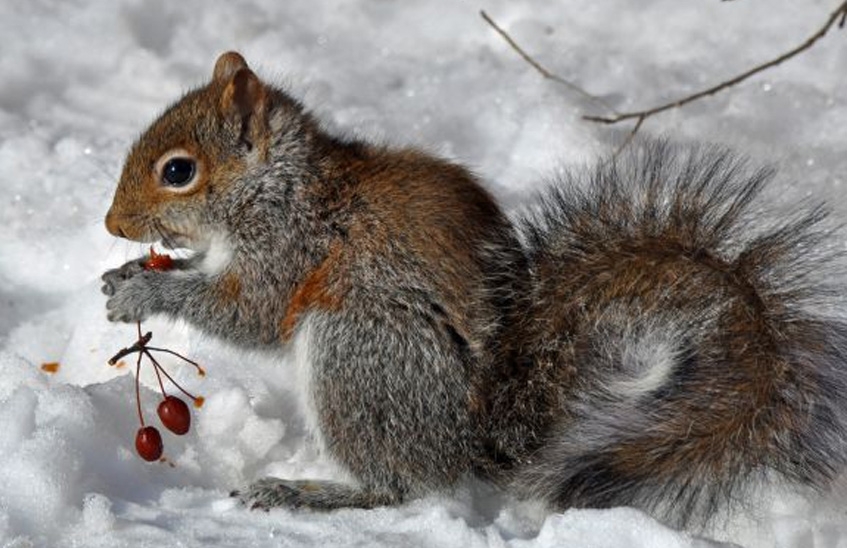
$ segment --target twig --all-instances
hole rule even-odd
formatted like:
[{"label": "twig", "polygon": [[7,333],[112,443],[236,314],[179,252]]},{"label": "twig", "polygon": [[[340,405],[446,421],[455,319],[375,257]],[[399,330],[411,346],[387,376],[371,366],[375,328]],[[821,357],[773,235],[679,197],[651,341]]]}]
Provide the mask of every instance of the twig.
[{"label": "twig", "polygon": [[583,119],[599,123],[612,124],[627,120],[638,119],[634,133],[647,118],[664,111],[680,107],[697,100],[714,94],[733,86],[764,70],[776,66],[810,48],[818,41],[823,38],[835,23],[840,19],[839,28],[843,28],[847,15],[847,1],[844,1],[836,10],[832,12],[827,21],[820,29],[798,46],[767,62],[756,66],[736,76],[717,85],[677,100],[655,107],[639,111],[620,113],[610,117],[586,115]]},{"label": "twig", "polygon": [[543,66],[527,53],[513,40],[509,34],[498,25],[494,21],[484,10],[480,10],[480,15],[510,46],[514,50],[529,64],[534,68],[545,78],[557,82],[610,112],[616,115],[620,115],[617,111],[607,103],[600,98],[591,94],[580,87],[550,71]]},{"label": "twig", "polygon": [[136,352],[140,352],[145,348],[147,343],[152,339],[152,332],[148,332],[137,340],[132,346],[122,349],[111,358],[108,361],[109,365],[114,365],[122,358],[128,355]]},{"label": "twig", "polygon": [[632,129],[612,157],[617,157],[624,148],[629,145],[646,120],[651,117],[667,110],[681,107],[687,104],[727,89],[763,71],[778,65],[810,48],[827,34],[835,23],[842,30],[847,24],[847,0],[846,0],[832,12],[824,25],[802,43],[796,47],[769,61],[754,67],[732,78],[712,87],[671,102],[647,109],[621,113],[602,100],[545,68],[527,53],[500,27],[483,11],[479,12],[483,18],[521,57],[544,77],[565,86],[612,113],[613,116],[584,115],[583,119],[593,122],[607,124],[614,124],[628,120],[636,120]]},{"label": "twig", "polygon": [[140,374],[140,370],[142,355],[139,351],[136,367],[136,379],[135,388],[136,394],[137,410],[140,422],[143,428],[145,426],[140,402],[140,388],[138,380]]},{"label": "twig", "polygon": [[635,124],[621,144],[618,147],[612,155],[611,159],[617,158],[626,147],[632,142],[642,125],[646,118],[646,116],[638,118]]}]

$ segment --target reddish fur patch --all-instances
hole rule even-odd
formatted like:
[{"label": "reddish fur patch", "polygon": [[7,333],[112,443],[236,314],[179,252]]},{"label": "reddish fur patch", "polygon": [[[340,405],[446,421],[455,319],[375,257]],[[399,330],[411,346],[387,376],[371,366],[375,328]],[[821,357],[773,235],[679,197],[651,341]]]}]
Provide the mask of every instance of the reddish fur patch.
[{"label": "reddish fur patch", "polygon": [[296,289],[287,307],[285,315],[280,324],[280,336],[284,341],[288,341],[293,333],[299,318],[306,311],[313,308],[320,308],[326,310],[339,310],[343,300],[343,295],[333,283],[332,279],[337,266],[341,263],[340,246],[334,246],[321,264],[307,275]]},{"label": "reddish fur patch", "polygon": [[222,303],[230,303],[237,300],[241,293],[241,283],[238,277],[234,274],[230,273],[223,277],[218,284],[217,288],[219,299]]},{"label": "reddish fur patch", "polygon": [[[360,256],[388,256],[399,252],[407,259],[416,262],[417,275],[426,281],[455,330],[460,333],[474,353],[482,351],[481,336],[473,326],[485,324],[492,313],[480,294],[485,275],[481,270],[481,246],[504,221],[494,200],[463,168],[428,156],[415,150],[386,151],[371,148],[366,158],[346,158],[350,179],[356,181],[355,195],[364,205],[365,213],[353,216],[349,231],[350,239]],[[345,203],[350,197],[340,194],[320,197],[325,201],[355,211],[355,207]],[[397,240],[402,240],[402,246],[395,247]]]}]

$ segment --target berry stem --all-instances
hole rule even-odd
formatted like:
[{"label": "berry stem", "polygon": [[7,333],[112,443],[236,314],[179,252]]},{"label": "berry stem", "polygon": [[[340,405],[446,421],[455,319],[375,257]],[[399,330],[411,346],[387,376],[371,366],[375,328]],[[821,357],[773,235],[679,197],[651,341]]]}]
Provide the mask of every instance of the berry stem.
[{"label": "berry stem", "polygon": [[200,376],[205,376],[205,370],[197,363],[174,351],[168,349],[148,346],[146,346],[146,349],[149,350],[167,353],[175,356],[194,366],[197,370]]},{"label": "berry stem", "polygon": [[137,408],[139,418],[142,428],[145,426],[141,407],[140,398],[140,377],[139,379],[142,354],[139,353],[136,366],[135,385]]},{"label": "berry stem", "polygon": [[166,398],[167,396],[162,380],[160,370],[161,368],[158,366],[154,366],[154,371],[156,375],[160,389],[161,393],[162,391],[163,398]]},{"label": "berry stem", "polygon": [[197,401],[197,397],[194,396],[179,385],[158,362],[148,350],[145,348],[140,351],[150,359],[156,369],[160,371],[172,384],[193,401]]}]

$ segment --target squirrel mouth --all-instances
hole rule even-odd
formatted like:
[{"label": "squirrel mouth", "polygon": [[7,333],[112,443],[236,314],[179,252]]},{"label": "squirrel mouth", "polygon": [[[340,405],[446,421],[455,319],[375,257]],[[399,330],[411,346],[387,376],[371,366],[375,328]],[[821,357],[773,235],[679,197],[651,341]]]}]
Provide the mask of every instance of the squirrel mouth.
[{"label": "squirrel mouth", "polygon": [[157,230],[158,234],[161,238],[160,242],[165,249],[180,249],[182,248],[193,249],[192,240],[186,234],[182,234],[178,232],[167,231],[161,230]]},{"label": "squirrel mouth", "polygon": [[162,235],[161,243],[162,247],[172,250],[177,249],[189,249],[193,250],[195,246],[192,244],[192,240],[186,235],[175,233],[171,233],[166,236]]},{"label": "squirrel mouth", "polygon": [[171,250],[179,248],[185,247],[176,241],[176,237],[170,237],[166,238],[163,238],[160,242],[163,248],[169,249]]},{"label": "squirrel mouth", "polygon": [[167,249],[171,249],[186,248],[191,249],[195,246],[192,245],[192,239],[186,234],[166,228],[160,221],[154,221],[154,227],[157,234],[161,239],[160,241],[162,246]]},{"label": "squirrel mouth", "polygon": [[186,250],[193,254],[203,254],[207,252],[212,243],[206,239],[193,237],[184,233],[173,231],[158,231],[161,238],[160,243],[163,248],[170,250]]}]

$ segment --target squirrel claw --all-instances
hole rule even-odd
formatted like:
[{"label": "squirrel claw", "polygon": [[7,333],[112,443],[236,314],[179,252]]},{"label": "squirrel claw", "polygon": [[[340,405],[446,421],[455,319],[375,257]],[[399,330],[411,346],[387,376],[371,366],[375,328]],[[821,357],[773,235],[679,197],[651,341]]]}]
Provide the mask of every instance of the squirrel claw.
[{"label": "squirrel claw", "polygon": [[251,510],[268,510],[274,507],[284,507],[295,508],[301,506],[297,496],[300,491],[296,486],[296,482],[291,482],[274,478],[264,478],[250,485],[246,489],[233,491],[240,502]]},{"label": "squirrel claw", "polygon": [[101,288],[102,293],[111,297],[117,292],[119,286],[140,273],[144,271],[144,258],[139,258],[128,262],[118,268],[108,270],[100,277],[104,284]]},{"label": "squirrel claw", "polygon": [[251,505],[250,508],[251,511],[260,510],[265,512],[269,512],[270,511],[270,507],[264,505],[257,502]]},{"label": "squirrel claw", "polygon": [[[238,498],[241,504],[247,506],[249,501],[244,495],[241,490],[235,490],[230,491],[229,496],[234,498]],[[262,510],[269,513],[270,508],[268,505],[264,504],[260,501],[256,501],[249,505],[249,508],[251,511],[256,510]]]}]

